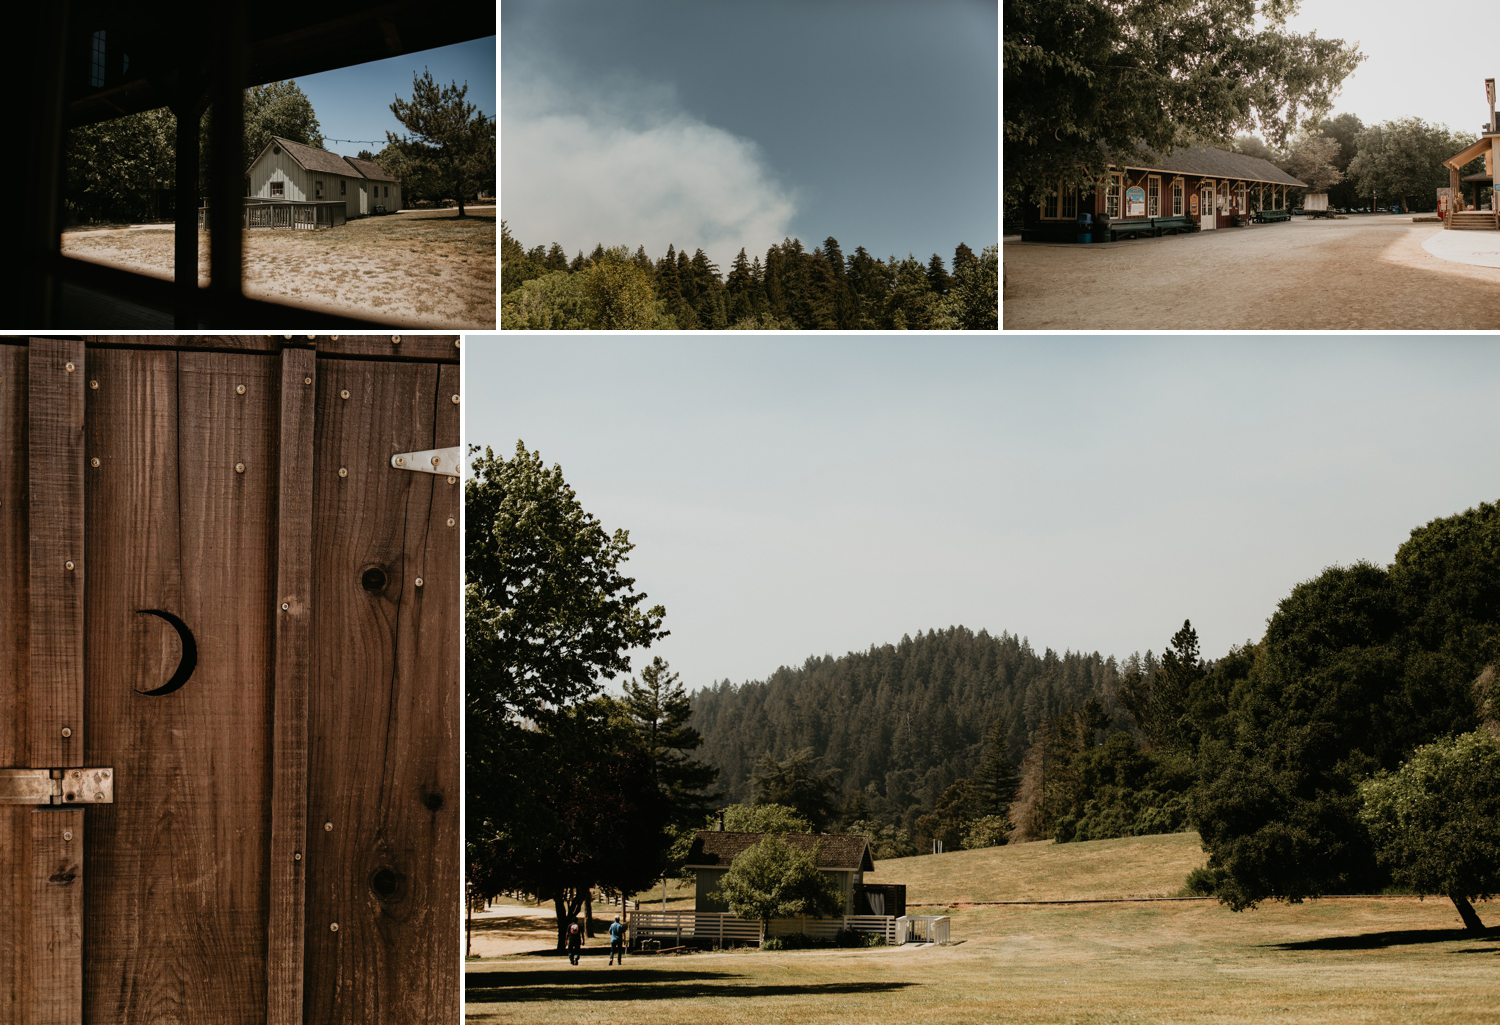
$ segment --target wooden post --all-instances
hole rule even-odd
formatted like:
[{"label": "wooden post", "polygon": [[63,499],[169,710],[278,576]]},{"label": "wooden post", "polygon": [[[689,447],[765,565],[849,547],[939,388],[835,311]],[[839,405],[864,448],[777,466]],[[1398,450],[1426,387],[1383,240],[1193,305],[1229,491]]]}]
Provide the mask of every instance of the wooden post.
[{"label": "wooden post", "polygon": [[276,592],[273,598],[275,673],[273,684],[273,741],[267,977],[267,1025],[300,1025],[303,1019],[303,953],[305,930],[305,879],[308,739],[307,718],[309,675],[311,666],[313,425],[316,389],[316,360],[312,349],[286,349],[281,352]]}]

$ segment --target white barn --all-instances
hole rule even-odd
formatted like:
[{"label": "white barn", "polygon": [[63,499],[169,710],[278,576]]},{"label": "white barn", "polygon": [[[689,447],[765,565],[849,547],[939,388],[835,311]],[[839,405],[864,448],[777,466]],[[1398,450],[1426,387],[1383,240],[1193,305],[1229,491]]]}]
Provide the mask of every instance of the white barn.
[{"label": "white barn", "polygon": [[256,157],[247,171],[247,197],[298,202],[344,202],[347,218],[362,216],[378,211],[393,212],[402,206],[401,184],[375,161],[341,157],[326,150],[274,136]]}]

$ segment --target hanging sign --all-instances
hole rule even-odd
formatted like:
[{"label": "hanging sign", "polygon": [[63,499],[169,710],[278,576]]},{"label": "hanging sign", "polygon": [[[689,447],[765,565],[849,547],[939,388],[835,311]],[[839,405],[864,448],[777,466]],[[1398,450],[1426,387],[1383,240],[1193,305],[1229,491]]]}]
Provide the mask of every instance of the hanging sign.
[{"label": "hanging sign", "polygon": [[1138,186],[1133,186],[1126,190],[1126,202],[1125,217],[1137,217],[1145,215],[1145,190]]},{"label": "hanging sign", "polygon": [[1199,199],[1197,191],[1190,194],[1190,213],[1195,216],[1199,214]]}]

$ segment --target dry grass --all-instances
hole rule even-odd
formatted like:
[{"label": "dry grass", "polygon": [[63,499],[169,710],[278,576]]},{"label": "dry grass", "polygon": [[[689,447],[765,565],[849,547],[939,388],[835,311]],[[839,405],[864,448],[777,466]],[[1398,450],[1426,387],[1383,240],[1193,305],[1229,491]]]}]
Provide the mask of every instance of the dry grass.
[{"label": "dry grass", "polygon": [[[821,1023],[886,1025],[907,1020],[941,1023],[1137,1023],[1362,1025],[1366,1023],[1492,1023],[1493,983],[1500,938],[1474,939],[1461,931],[1456,913],[1447,900],[1327,899],[1296,906],[1273,904],[1237,915],[1210,901],[983,907],[951,910],[954,945],[941,947],[789,952],[736,951],[677,957],[632,957],[625,967],[607,967],[603,943],[597,940],[576,969],[560,958],[530,954],[471,962],[467,979],[468,1021],[560,1025],[607,1015],[666,1025]],[[1186,835],[1067,845],[1040,844],[881,863],[881,880],[950,888],[953,896],[1004,900],[1021,891],[1032,897],[1141,892],[1163,888],[1196,849],[1196,837]],[[1080,893],[1057,893],[1072,870],[1080,870]],[[1478,908],[1486,918],[1500,919],[1500,903]],[[1001,874],[962,885],[970,869],[980,877],[999,869]]]},{"label": "dry grass", "polygon": [[[470,328],[496,326],[496,226],[493,211],[485,210],[458,220],[453,211],[441,210],[362,218],[337,228],[311,231],[245,231],[245,289],[246,295],[415,327]],[[175,232],[159,228],[68,232],[63,235],[63,254],[171,279]],[[199,232],[200,266],[207,266],[208,233]]]},{"label": "dry grass", "polygon": [[909,904],[934,904],[1028,900],[1095,899],[1175,896],[1191,869],[1207,863],[1197,833],[1187,833],[1061,844],[1049,841],[880,861],[869,882],[906,884]]}]

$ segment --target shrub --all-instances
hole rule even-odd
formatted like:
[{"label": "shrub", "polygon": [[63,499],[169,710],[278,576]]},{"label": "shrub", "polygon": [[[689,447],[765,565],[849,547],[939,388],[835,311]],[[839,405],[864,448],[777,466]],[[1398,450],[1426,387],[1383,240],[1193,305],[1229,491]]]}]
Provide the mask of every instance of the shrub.
[{"label": "shrub", "polygon": [[1178,896],[1188,897],[1195,896],[1214,896],[1217,892],[1223,873],[1206,866],[1200,866],[1189,873]]},{"label": "shrub", "polygon": [[795,933],[786,935],[767,937],[763,943],[761,949],[769,951],[810,949],[825,949],[834,947],[836,944],[834,939],[810,936],[804,933]]}]

